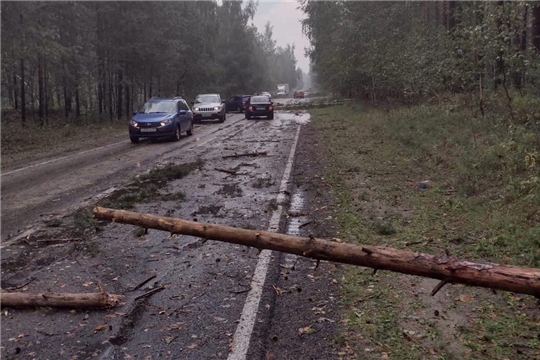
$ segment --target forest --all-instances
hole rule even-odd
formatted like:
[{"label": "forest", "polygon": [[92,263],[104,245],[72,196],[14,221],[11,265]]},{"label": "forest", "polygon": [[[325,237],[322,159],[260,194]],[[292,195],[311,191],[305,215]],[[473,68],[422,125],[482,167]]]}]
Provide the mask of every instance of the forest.
[{"label": "forest", "polygon": [[310,58],[319,83],[327,89],[344,96],[366,98],[374,101],[392,98],[411,102],[428,98],[439,97],[443,94],[465,94],[473,96],[480,112],[485,110],[487,94],[493,90],[500,90],[511,107],[514,90],[521,96],[525,94],[537,96],[540,89],[540,8],[536,2],[518,1],[463,1],[397,2],[314,1],[304,0],[301,6],[307,17],[303,22],[304,31],[311,41]]},{"label": "forest", "polygon": [[74,124],[126,118],[148,98],[155,96],[184,96],[189,102],[199,92],[219,92],[224,98],[234,94],[273,90],[276,83],[289,83],[293,89],[302,78],[302,71],[296,67],[293,43],[283,47],[277,46],[272,36],[272,26],[268,23],[263,34],[251,23],[258,6],[254,2],[222,1],[219,5],[216,1],[140,2],[78,2],[21,2],[3,1],[1,5],[2,105],[3,110],[17,110],[13,113],[24,127],[30,121],[40,126],[47,125],[50,118],[61,119]]}]

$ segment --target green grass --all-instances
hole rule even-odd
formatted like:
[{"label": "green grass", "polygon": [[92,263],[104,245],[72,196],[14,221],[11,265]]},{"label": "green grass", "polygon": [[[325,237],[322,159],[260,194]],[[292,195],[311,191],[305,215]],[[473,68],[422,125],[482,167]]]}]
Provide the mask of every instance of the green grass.
[{"label": "green grass", "polygon": [[[540,267],[540,161],[535,160],[540,152],[540,136],[537,130],[538,114],[523,110],[531,104],[524,101],[525,105],[515,108],[520,120],[509,127],[507,119],[497,114],[489,114],[482,118],[473,118],[467,109],[458,104],[406,107],[383,110],[355,104],[312,110],[312,125],[319,131],[326,159],[325,180],[331,185],[341,234],[347,241],[404,248],[407,242],[433,239],[408,248],[414,251],[442,254],[447,250],[453,254],[473,260],[498,262],[524,266]],[[384,273],[371,277],[371,271],[353,268],[347,271],[346,281],[343,288],[345,306],[351,309],[348,319],[350,333],[363,333],[366,344],[378,351],[363,353],[361,358],[380,358],[383,351],[398,359],[440,358],[454,358],[457,353],[444,343],[440,328],[420,325],[421,338],[406,339],[403,333],[403,318],[423,307],[404,297],[399,275]],[[475,319],[457,340],[462,348],[459,355],[474,358],[533,358],[540,355],[534,348],[524,346],[518,350],[511,343],[523,344],[520,336],[532,330],[536,337],[540,318],[534,299],[519,296],[521,311],[528,317],[518,316],[516,306],[508,303],[493,305],[493,312],[500,317],[488,324],[486,311],[475,311],[460,303],[455,304],[456,311],[465,312]],[[354,302],[367,297],[375,291],[382,292],[376,300],[368,300],[359,305]],[[359,306],[367,316],[358,317],[352,309]],[[487,291],[474,289],[473,293],[483,298]],[[417,184],[426,180],[427,188],[421,189]],[[504,294],[508,298],[516,295]]]}]

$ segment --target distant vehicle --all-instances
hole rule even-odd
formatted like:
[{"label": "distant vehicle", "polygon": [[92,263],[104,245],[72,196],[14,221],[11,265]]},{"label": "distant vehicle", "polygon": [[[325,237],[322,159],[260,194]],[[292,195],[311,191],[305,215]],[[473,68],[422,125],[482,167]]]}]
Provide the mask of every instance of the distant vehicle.
[{"label": "distant vehicle", "polygon": [[288,95],[289,93],[289,84],[277,84],[277,94],[280,95]]},{"label": "distant vehicle", "polygon": [[129,123],[129,135],[132,143],[138,143],[140,138],[149,138],[153,139],[170,137],[175,141],[180,140],[181,134],[184,130],[189,137],[193,134],[193,113],[185,100],[179,97],[173,98],[152,98],[147,101],[139,111],[134,113],[132,118]]},{"label": "distant vehicle", "polygon": [[305,96],[304,92],[300,90],[296,90],[298,91],[295,91],[293,97],[296,98],[304,98]]},{"label": "distant vehicle", "polygon": [[272,120],[274,116],[273,102],[271,100],[268,96],[252,96],[246,105],[246,119],[250,120],[250,119],[254,117],[265,116],[269,119]]},{"label": "distant vehicle", "polygon": [[284,90],[278,90],[276,94],[278,96],[285,96],[286,94]]},{"label": "distant vehicle", "polygon": [[198,122],[204,119],[218,119],[222,124],[226,119],[226,110],[225,101],[222,101],[219,94],[198,94],[194,102],[192,102],[193,108],[194,120]]},{"label": "distant vehicle", "polygon": [[246,104],[250,97],[250,95],[235,95],[226,100],[226,110],[229,111],[234,111],[243,112],[245,109]]},{"label": "distant vehicle", "polygon": [[260,95],[264,96],[268,96],[271,101],[271,94],[268,92],[261,92]]}]

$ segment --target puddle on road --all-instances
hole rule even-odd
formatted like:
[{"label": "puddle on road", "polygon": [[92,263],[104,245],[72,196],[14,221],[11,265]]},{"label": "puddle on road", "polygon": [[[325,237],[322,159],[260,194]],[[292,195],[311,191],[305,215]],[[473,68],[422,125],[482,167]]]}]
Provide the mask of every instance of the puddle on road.
[{"label": "puddle on road", "polygon": [[[301,229],[301,225],[308,221],[306,216],[290,217],[287,230],[287,234],[295,236],[300,236]],[[291,199],[291,203],[289,212],[295,214],[301,213],[303,209],[304,205],[304,199],[301,193],[294,193]]]},{"label": "puddle on road", "polygon": [[298,111],[288,112],[283,112],[277,111],[276,114],[278,115],[278,119],[287,121],[291,121],[296,123],[302,125],[306,124],[310,122],[310,114],[307,112],[300,110]]},{"label": "puddle on road", "polygon": [[[287,231],[287,235],[300,236],[301,232],[301,226],[308,221],[308,218],[305,216],[289,217]],[[297,192],[292,195],[289,213],[297,214],[301,213],[304,207],[305,202],[302,193]],[[284,255],[284,263],[283,265],[285,268],[293,270],[296,263],[298,259],[298,255],[289,254]]]}]

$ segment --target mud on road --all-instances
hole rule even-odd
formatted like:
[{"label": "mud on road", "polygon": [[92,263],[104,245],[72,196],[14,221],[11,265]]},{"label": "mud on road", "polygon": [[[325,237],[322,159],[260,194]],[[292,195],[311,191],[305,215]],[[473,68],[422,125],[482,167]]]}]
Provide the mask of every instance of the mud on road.
[{"label": "mud on road", "polygon": [[[98,223],[88,215],[88,208],[97,201],[148,213],[254,229],[267,229],[276,210],[283,208],[277,230],[303,236],[313,229],[309,213],[325,212],[326,207],[317,203],[313,182],[304,182],[317,171],[296,155],[290,179],[282,177],[298,128],[309,120],[308,113],[277,113],[274,120],[245,120],[242,115],[230,116],[226,124],[205,124],[198,127],[195,135],[175,143],[142,144],[138,147],[120,143],[120,151],[109,148],[38,168],[33,175],[2,183],[3,198],[2,220],[12,232],[23,214],[30,222],[46,210],[50,213],[86,201],[82,210],[43,217],[40,228],[31,235],[2,245],[2,288],[18,288],[24,292],[98,292],[100,284],[107,292],[126,295],[124,306],[106,310],[57,309],[2,309],[2,357],[7,358],[65,359],[151,359],[164,357],[174,359],[230,359],[234,341],[248,341],[247,359],[297,359],[301,358],[324,359],[339,358],[335,338],[339,320],[336,316],[338,272],[332,264],[324,264],[316,270],[316,262],[273,252],[256,315],[254,330],[247,339],[234,339],[246,298],[251,295],[253,273],[260,255],[256,249],[186,236],[171,236],[167,233],[117,224]],[[152,166],[162,169],[180,166],[189,170],[162,177],[157,188],[143,180]],[[306,154],[311,146],[300,137],[298,148]],[[249,152],[267,153],[256,157],[229,157]],[[63,181],[69,181],[69,191],[63,191]],[[279,192],[283,179],[288,190]],[[216,169],[235,170],[233,174]],[[42,177],[47,177],[47,184],[41,184]],[[93,196],[107,190],[100,198]]]}]

